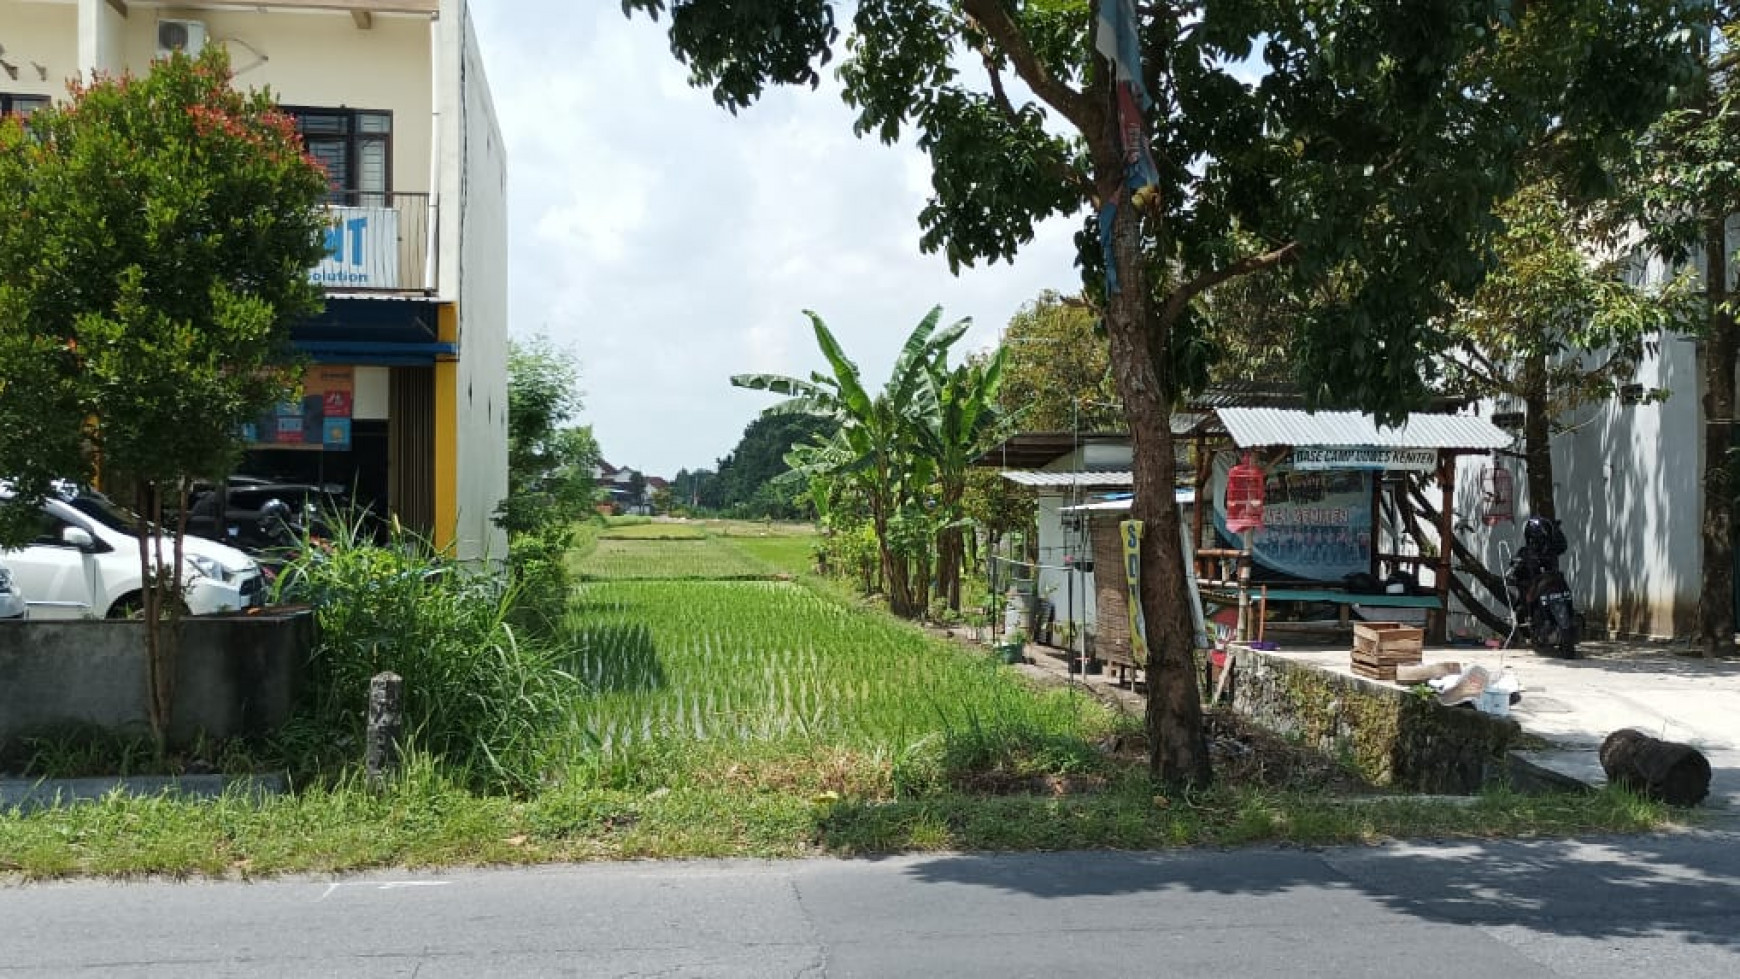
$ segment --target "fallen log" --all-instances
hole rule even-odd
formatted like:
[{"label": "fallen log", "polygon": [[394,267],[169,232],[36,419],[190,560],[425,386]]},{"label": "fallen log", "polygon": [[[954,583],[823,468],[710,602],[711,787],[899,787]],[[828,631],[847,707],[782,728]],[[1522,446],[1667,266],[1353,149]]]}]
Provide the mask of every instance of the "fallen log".
[{"label": "fallen log", "polygon": [[1599,752],[1600,761],[1610,783],[1621,785],[1638,794],[1677,806],[1694,806],[1708,795],[1712,769],[1704,755],[1689,745],[1656,739],[1634,729],[1622,729],[1609,734]]}]

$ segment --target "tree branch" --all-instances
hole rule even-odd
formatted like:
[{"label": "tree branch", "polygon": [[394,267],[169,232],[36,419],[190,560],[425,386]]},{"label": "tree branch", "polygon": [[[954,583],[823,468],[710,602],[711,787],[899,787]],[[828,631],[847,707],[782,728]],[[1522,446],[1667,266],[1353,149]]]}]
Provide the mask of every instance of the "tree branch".
[{"label": "tree branch", "polygon": [[[992,52],[982,47],[979,52],[990,81],[993,100],[1012,125],[1018,128],[1028,124],[1007,94],[1001,75],[1001,70]],[[1081,172],[1056,159],[1047,157],[1041,161],[1047,172],[1060,181],[1076,188],[1084,198],[1091,199],[1094,193],[1093,184]]]},{"label": "tree branch", "polygon": [[1502,386],[1500,379],[1501,373],[1489,358],[1472,341],[1463,340],[1460,345],[1473,361],[1477,362],[1484,370],[1484,374],[1469,366],[1470,373],[1474,373],[1479,378],[1495,388]]},{"label": "tree branch", "polygon": [[1194,298],[1212,287],[1228,280],[1276,266],[1293,258],[1299,246],[1298,242],[1294,241],[1266,253],[1250,256],[1226,266],[1203,273],[1175,290],[1168,297],[1161,311],[1159,322],[1167,324],[1173,323]]},{"label": "tree branch", "polygon": [[1022,30],[1000,0],[962,0],[961,8],[1009,58],[1018,74],[1035,94],[1071,122],[1084,135],[1090,136],[1102,129],[1103,113],[1085,95],[1051,73],[1039,59]]}]

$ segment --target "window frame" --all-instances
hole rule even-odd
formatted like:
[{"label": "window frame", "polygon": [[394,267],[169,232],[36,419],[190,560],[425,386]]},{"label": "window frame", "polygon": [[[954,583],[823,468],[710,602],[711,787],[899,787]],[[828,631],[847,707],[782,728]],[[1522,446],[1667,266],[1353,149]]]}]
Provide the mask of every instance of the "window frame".
[{"label": "window frame", "polygon": [[[50,106],[53,100],[51,96],[4,92],[0,92],[0,117],[15,115],[28,118],[31,113]],[[25,112],[20,106],[20,102],[29,107],[30,112]]]},{"label": "window frame", "polygon": [[[392,205],[394,191],[395,139],[395,115],[392,110],[281,104],[278,109],[294,119],[297,134],[306,149],[309,136],[303,129],[304,117],[321,116],[343,119],[343,133],[314,133],[315,137],[325,139],[343,139],[345,146],[345,165],[350,186],[329,188],[328,196],[341,198],[327,202],[343,205],[359,203],[365,195],[379,195],[388,207]],[[366,190],[356,185],[361,171],[360,148],[365,143],[381,143],[385,145],[384,188],[380,190]],[[386,132],[364,132],[359,125],[360,118],[378,115],[386,119]]]}]

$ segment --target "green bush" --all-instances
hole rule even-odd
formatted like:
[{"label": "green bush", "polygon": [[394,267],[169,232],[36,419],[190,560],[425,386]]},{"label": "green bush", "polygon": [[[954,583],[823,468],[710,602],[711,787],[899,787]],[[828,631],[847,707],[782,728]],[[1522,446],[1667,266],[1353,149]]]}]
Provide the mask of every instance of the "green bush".
[{"label": "green bush", "polygon": [[550,637],[557,634],[567,611],[573,582],[567,559],[576,536],[569,526],[548,526],[539,531],[511,535],[509,544],[508,569],[517,596],[510,617],[510,622],[541,637]]},{"label": "green bush", "polygon": [[303,744],[298,767],[319,769],[338,750],[338,768],[360,759],[369,684],[374,675],[389,670],[404,678],[404,715],[407,740],[475,789],[525,790],[541,778],[549,746],[570,717],[579,684],[562,667],[558,647],[513,624],[535,606],[526,602],[527,587],[548,588],[545,556],[536,557],[535,585],[505,583],[501,577],[442,564],[425,543],[401,534],[384,548],[349,538],[308,552],[285,571],[283,597],[312,603],[319,627],[308,712],[283,736],[287,744]]}]

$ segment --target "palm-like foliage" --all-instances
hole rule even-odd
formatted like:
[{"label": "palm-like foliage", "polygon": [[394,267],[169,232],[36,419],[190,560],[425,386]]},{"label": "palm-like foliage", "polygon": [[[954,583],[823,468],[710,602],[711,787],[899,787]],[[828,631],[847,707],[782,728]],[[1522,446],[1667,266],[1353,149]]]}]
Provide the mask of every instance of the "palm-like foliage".
[{"label": "palm-like foliage", "polygon": [[949,371],[946,353],[971,325],[966,319],[939,329],[942,310],[936,306],[918,323],[906,340],[882,391],[870,395],[859,368],[847,355],[819,315],[806,311],[830,373],[812,372],[807,379],[775,374],[742,374],[731,379],[736,386],[783,395],[788,399],[768,409],[770,413],[800,413],[829,418],[840,425],[834,437],[822,442],[796,447],[788,458],[794,478],[852,481],[867,501],[879,545],[882,577],[895,613],[910,616],[924,611],[930,565],[929,545],[939,519],[949,523],[950,505],[958,510],[959,490],[949,504],[949,486],[962,484],[970,457],[969,440],[984,430],[991,408],[980,395],[989,374],[994,389],[1001,362]]}]

